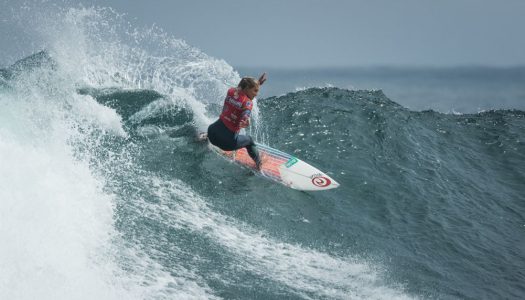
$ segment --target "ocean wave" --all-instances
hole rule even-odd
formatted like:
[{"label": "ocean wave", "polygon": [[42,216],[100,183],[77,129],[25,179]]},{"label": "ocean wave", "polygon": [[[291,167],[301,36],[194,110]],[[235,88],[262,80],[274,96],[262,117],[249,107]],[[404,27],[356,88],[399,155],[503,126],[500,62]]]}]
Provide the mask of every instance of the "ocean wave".
[{"label": "ocean wave", "polygon": [[[348,90],[335,87],[311,88],[258,100],[257,139],[320,167],[341,184],[339,189],[323,193],[301,193],[266,181],[220,159],[203,144],[194,142],[194,135],[218,116],[226,89],[240,80],[233,67],[155,29],[135,30],[110,8],[58,8],[58,12],[28,7],[26,26],[35,27],[49,46],[1,71],[0,96],[0,168],[1,180],[0,238],[7,243],[0,254],[2,298],[127,298],[136,299],[203,298],[280,298],[381,299],[426,297],[511,298],[522,291],[523,252],[519,248],[524,220],[522,195],[525,188],[525,112],[517,110],[500,110],[458,115],[427,111],[412,111],[391,100],[380,90]],[[494,285],[484,285],[489,279]]]}]

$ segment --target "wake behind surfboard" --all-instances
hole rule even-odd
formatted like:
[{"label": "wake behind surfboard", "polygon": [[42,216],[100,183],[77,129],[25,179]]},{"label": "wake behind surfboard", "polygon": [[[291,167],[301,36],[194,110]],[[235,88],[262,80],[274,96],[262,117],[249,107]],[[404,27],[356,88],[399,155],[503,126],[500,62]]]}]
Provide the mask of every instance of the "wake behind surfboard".
[{"label": "wake behind surfboard", "polygon": [[336,188],[340,185],[327,175],[316,168],[301,160],[288,154],[265,145],[255,143],[263,162],[260,170],[257,170],[254,162],[250,157],[245,148],[234,151],[224,151],[217,147],[209,143],[210,148],[220,155],[231,161],[251,169],[258,174],[271,180],[280,183],[293,189],[307,191],[318,191]]}]

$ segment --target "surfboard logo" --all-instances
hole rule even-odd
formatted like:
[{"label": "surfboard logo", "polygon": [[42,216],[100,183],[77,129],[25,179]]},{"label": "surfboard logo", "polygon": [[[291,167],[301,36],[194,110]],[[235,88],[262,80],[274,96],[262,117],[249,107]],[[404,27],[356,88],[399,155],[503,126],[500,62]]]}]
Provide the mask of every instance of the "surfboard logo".
[{"label": "surfboard logo", "polygon": [[288,169],[289,168],[298,162],[298,159],[294,157],[290,158],[286,163],[285,165]]},{"label": "surfboard logo", "polygon": [[313,178],[312,179],[312,184],[319,187],[325,187],[330,185],[331,184],[331,180],[329,178],[322,176],[317,176]]}]

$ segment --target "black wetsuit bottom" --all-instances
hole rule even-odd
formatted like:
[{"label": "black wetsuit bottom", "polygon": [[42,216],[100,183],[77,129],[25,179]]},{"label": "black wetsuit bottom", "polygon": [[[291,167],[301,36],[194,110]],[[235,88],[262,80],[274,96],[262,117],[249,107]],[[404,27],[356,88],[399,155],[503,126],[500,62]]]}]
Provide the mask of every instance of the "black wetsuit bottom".
[{"label": "black wetsuit bottom", "polygon": [[231,151],[246,147],[248,153],[251,158],[255,161],[257,166],[261,165],[260,164],[260,160],[258,152],[255,144],[251,136],[247,135],[240,135],[228,129],[223,122],[219,119],[208,127],[208,138],[211,143],[216,146],[223,150],[227,151]]}]

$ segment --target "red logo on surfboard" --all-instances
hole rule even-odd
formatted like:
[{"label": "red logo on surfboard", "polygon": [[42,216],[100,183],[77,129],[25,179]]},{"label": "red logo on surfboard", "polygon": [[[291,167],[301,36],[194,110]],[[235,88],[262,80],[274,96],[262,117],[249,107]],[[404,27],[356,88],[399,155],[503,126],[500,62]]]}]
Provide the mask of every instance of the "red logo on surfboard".
[{"label": "red logo on surfboard", "polygon": [[316,186],[321,187],[325,187],[330,185],[331,184],[331,180],[328,178],[323,176],[320,176],[312,178],[312,183]]}]

